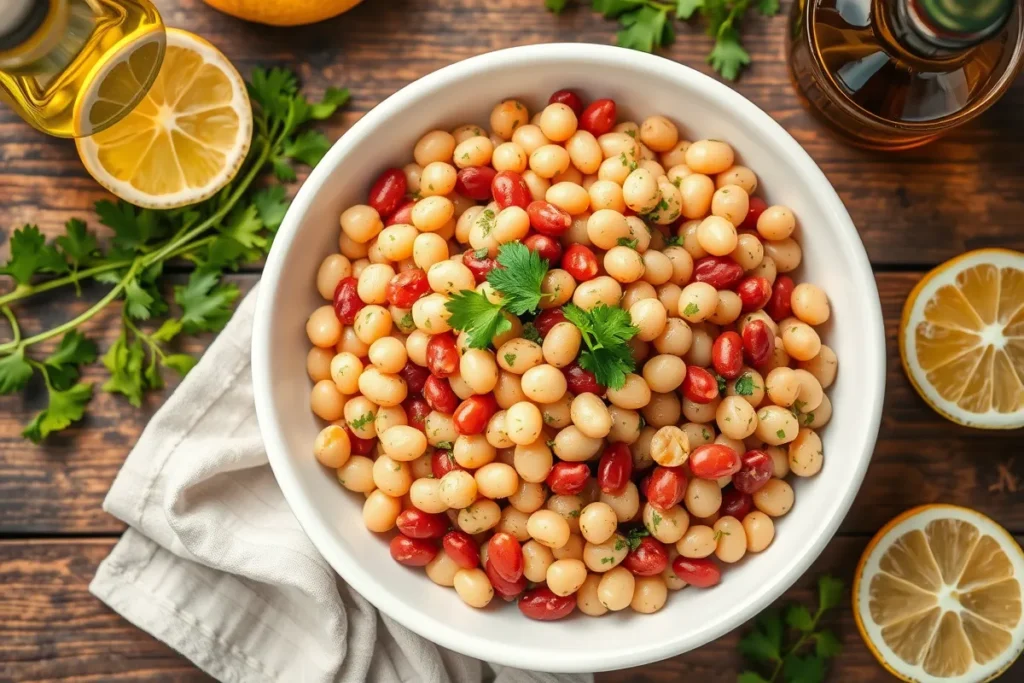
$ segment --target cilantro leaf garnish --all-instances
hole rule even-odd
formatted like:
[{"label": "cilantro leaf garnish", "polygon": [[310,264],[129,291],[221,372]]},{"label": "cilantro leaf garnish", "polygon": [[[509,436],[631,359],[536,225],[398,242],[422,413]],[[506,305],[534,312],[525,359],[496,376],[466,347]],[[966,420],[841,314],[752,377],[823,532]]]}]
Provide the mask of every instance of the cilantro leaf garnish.
[{"label": "cilantro leaf garnish", "polygon": [[0,268],[0,275],[10,275],[18,285],[27,285],[35,274],[60,274],[68,271],[68,265],[53,244],[47,244],[44,236],[36,225],[27,225],[13,232],[10,241],[10,260]]},{"label": "cilantro leaf garnish", "polygon": [[447,323],[454,329],[468,333],[467,342],[471,348],[487,349],[494,337],[511,329],[513,324],[504,317],[501,304],[495,304],[489,301],[485,295],[474,290],[465,290],[452,294],[445,306],[451,315]]},{"label": "cilantro leaf garnish", "polygon": [[520,242],[505,243],[500,247],[497,257],[497,265],[487,274],[487,281],[502,294],[502,308],[517,316],[536,311],[543,297],[541,285],[548,270],[548,262],[540,257],[536,251],[532,251]]},{"label": "cilantro leaf garnish", "polygon": [[639,331],[632,323],[628,312],[616,306],[599,305],[589,311],[585,311],[573,304],[567,304],[562,310],[567,320],[577,326],[581,333],[586,348],[580,352],[579,365],[593,373],[599,383],[613,389],[619,389],[624,385],[626,375],[635,369],[635,363],[628,343]]},{"label": "cilantro leaf garnish", "polygon": [[754,385],[753,378],[749,373],[745,373],[735,381],[734,387],[737,395],[744,396],[749,396],[753,395]]}]

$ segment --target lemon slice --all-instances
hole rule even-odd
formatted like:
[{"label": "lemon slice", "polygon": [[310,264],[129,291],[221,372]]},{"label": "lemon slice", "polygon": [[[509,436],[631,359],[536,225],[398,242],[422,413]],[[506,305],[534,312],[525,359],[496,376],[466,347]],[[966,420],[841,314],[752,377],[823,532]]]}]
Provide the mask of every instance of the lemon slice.
[{"label": "lemon slice", "polygon": [[910,294],[904,308],[899,337],[903,366],[916,390],[931,407],[948,419],[963,425],[991,429],[1012,429],[1024,426],[1024,253],[1003,249],[984,249],[970,252],[943,264],[926,275]]},{"label": "lemon slice", "polygon": [[[219,50],[201,38],[182,30],[168,29],[166,33],[166,51],[160,71],[150,90],[130,114],[112,126],[90,137],[76,140],[79,154],[87,170],[99,183],[122,199],[142,207],[166,209],[192,204],[212,196],[236,175],[249,149],[253,125],[251,108],[243,80],[237,71]],[[92,117],[97,108],[114,99],[112,94],[82,107]]]},{"label": "lemon slice", "polygon": [[912,509],[891,521],[871,540],[858,565],[853,587],[855,620],[865,643],[883,666],[901,680],[916,683],[979,683],[998,676],[1014,662],[1024,646],[1021,580],[1024,576],[1024,553],[1011,536],[991,519],[970,509],[946,505],[930,505]]}]

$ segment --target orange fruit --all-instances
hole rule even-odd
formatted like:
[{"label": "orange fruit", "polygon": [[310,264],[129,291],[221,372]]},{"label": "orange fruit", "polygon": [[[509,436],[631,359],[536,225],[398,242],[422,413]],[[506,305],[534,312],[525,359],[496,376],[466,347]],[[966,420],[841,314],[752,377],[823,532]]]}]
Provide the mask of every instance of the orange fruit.
[{"label": "orange fruit", "polygon": [[864,641],[881,664],[900,680],[916,683],[979,683],[996,677],[1014,662],[1024,647],[1024,624],[1022,584],[1024,577],[1024,553],[1009,533],[988,517],[970,509],[947,505],[930,505],[912,509],[889,522],[870,542],[858,565],[853,586],[853,604],[856,622]]},{"label": "orange fruit", "polygon": [[291,26],[315,23],[341,14],[358,4],[362,0],[203,0],[210,6],[232,16],[248,21],[278,26]]},{"label": "orange fruit", "polygon": [[1024,426],[1024,254],[1006,249],[983,249],[970,252],[940,265],[925,276],[910,294],[904,307],[899,336],[900,350],[904,369],[917,391],[931,407],[948,419],[963,425],[988,429],[1012,429]]}]

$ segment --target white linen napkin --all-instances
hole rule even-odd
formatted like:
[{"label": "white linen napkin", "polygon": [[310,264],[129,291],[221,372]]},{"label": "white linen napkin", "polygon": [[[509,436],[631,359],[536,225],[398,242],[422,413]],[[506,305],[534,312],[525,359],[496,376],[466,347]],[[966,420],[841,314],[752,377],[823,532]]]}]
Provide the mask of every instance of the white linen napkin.
[{"label": "white linen napkin", "polygon": [[476,683],[494,677],[500,683],[588,683],[594,677],[545,674],[488,665],[430,643],[382,614],[341,580],[309,541],[288,507],[268,465],[256,421],[250,367],[251,332],[256,290],[244,299],[228,326],[149,424],[120,471],[102,507],[131,526],[100,566],[89,590],[125,618],[180,652],[220,681],[330,682],[339,681]]}]

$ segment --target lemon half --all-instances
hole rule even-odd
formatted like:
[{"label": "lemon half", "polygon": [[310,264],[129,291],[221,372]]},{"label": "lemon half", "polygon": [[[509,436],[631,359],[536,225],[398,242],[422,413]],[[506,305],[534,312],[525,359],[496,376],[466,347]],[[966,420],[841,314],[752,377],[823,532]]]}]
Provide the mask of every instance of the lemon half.
[{"label": "lemon half", "polygon": [[244,82],[237,71],[220,51],[202,38],[178,29],[167,29],[166,34],[166,51],[160,71],[151,89],[130,114],[109,128],[90,137],[76,140],[79,155],[89,173],[103,186],[122,199],[141,207],[166,209],[188,205],[210,197],[230,181],[237,173],[249,149],[253,125],[251,108]]},{"label": "lemon half", "polygon": [[853,588],[855,621],[868,647],[883,666],[901,680],[916,683],[978,683],[992,679],[1010,666],[1024,647],[1024,625],[1021,581],[1024,577],[1024,553],[1007,531],[989,518],[973,510],[949,505],[931,505],[912,509],[888,523],[870,542],[858,565]]},{"label": "lemon half", "polygon": [[992,429],[1012,429],[1024,426],[1024,254],[1006,249],[983,249],[970,252],[943,264],[926,275],[910,294],[904,308],[899,337],[901,356],[905,370],[917,391],[932,408],[952,421],[968,426]]}]

